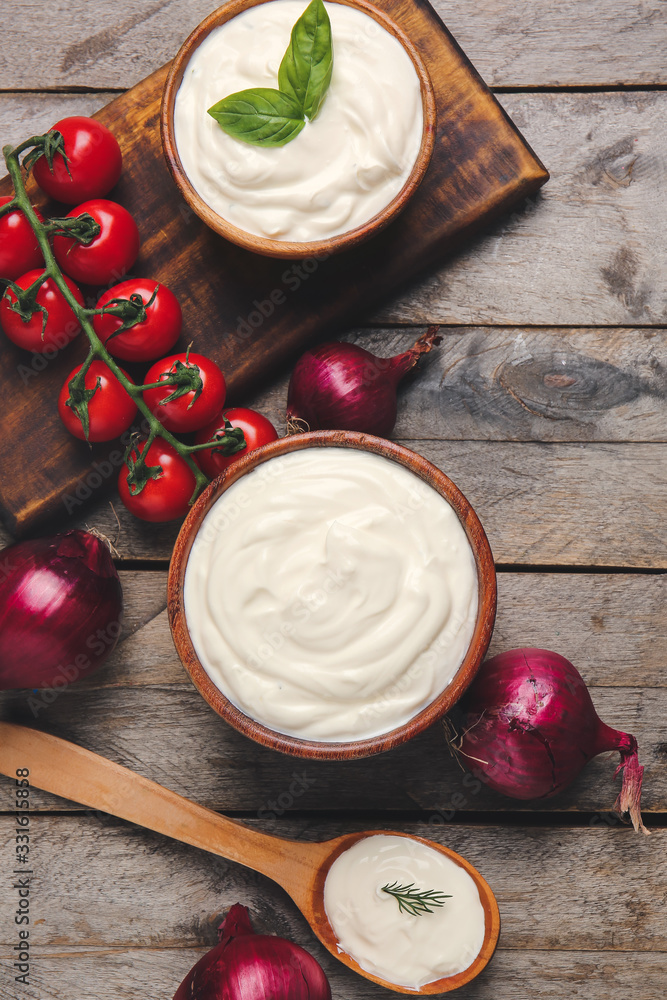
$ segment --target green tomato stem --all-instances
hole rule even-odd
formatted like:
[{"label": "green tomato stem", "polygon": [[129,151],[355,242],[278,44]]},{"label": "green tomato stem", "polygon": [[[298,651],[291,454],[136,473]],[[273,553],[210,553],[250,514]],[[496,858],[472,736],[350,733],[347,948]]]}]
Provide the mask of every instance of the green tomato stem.
[{"label": "green tomato stem", "polygon": [[1,206],[0,207],[0,217],[1,217],[17,209],[17,203],[15,197],[8,202]]},{"label": "green tomato stem", "polygon": [[149,409],[142,397],[144,387],[133,384],[117,364],[95,332],[89,317],[97,312],[81,306],[69,288],[59,267],[48,239],[49,223],[41,223],[27,194],[19,158],[20,154],[30,147],[38,145],[43,137],[34,136],[15,147],[4,146],[3,153],[7,168],[14,187],[14,199],[0,210],[0,215],[7,211],[17,208],[23,211],[36,237],[45,261],[44,275],[53,280],[77,318],[89,342],[89,353],[84,363],[84,370],[96,359],[104,362],[134,401],[149,426],[147,447],[143,449],[142,457],[158,435],[171,445],[186,462],[195,476],[196,486],[190,501],[191,505],[209,481],[190,455],[193,448],[184,444],[165,428]]},{"label": "green tomato stem", "polygon": [[[226,435],[220,438],[216,438],[200,444],[184,445],[184,446],[189,453],[214,448],[222,448],[231,440]],[[243,444],[239,451],[247,448],[247,444]]]}]

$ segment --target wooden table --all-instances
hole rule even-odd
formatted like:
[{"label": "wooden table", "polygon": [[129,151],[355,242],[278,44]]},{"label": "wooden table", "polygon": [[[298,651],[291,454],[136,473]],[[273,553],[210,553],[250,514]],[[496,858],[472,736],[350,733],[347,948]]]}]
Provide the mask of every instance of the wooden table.
[{"label": "wooden table", "polygon": [[[638,736],[645,773],[644,814],[653,836],[639,837],[613,817],[615,759],[596,759],[566,793],[544,803],[519,803],[466,784],[437,727],[413,742],[379,758],[347,764],[306,764],[260,749],[224,725],[195,693],[173,651],[165,611],[165,577],[176,526],[151,527],[119,511],[121,568],[126,604],[125,632],[111,662],[97,677],[68,689],[34,719],[23,693],[1,696],[0,714],[72,739],[215,809],[286,835],[318,840],[343,830],[385,827],[419,832],[463,852],[486,876],[498,896],[503,923],[499,950],[487,972],[459,993],[461,1000],[523,1000],[528,997],[657,1000],[667,993],[666,845],[667,679],[664,642],[665,494],[665,320],[667,316],[667,6],[664,1],[579,0],[567,3],[436,0],[444,20],[553,175],[543,193],[378,313],[362,318],[350,337],[387,356],[407,346],[424,323],[443,323],[443,342],[403,394],[395,436],[442,467],[469,497],[486,527],[499,570],[499,610],[492,650],[535,644],[559,650],[580,668],[604,721]],[[323,953],[285,895],[259,875],[34,791],[32,824],[33,876],[30,986],[14,982],[13,791],[5,779],[0,782],[0,996],[9,999],[169,1000],[188,968],[215,940],[221,912],[238,900],[249,904],[257,927],[295,938],[323,961],[337,999],[369,1000],[390,994],[354,976]],[[91,112],[173,56],[186,32],[212,8],[210,0],[62,0],[55,15],[50,4],[6,0],[0,44],[0,131],[4,143],[44,129],[66,114]],[[277,371],[275,382],[251,403],[282,424],[287,373]],[[109,504],[101,500],[76,522],[116,534]]]}]

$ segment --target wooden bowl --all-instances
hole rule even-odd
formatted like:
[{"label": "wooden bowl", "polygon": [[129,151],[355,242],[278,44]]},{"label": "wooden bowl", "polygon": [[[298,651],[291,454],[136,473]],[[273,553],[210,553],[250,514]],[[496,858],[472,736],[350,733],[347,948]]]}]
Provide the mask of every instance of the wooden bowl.
[{"label": "wooden bowl", "polygon": [[[496,578],[492,553],[482,525],[468,501],[448,477],[420,455],[391,441],[353,431],[316,431],[285,437],[255,450],[234,463],[204,491],[191,510],[182,527],[176,542],[170,566],[168,582],[168,612],[174,642],[181,660],[196,687],[211,707],[234,728],[262,745],[299,757],[318,759],[352,759],[386,751],[414,737],[446,713],[462,695],[473,679],[486,653],[491,637],[496,613]],[[409,469],[446,499],[456,512],[470,542],[476,565],[478,581],[478,606],[477,619],[468,651],[457,673],[448,685],[431,703],[408,722],[389,732],[374,737],[348,742],[327,742],[302,739],[277,732],[247,716],[224,695],[209,677],[199,660],[190,637],[184,609],[183,591],[187,561],[195,537],[206,515],[217,500],[233,483],[261,464],[286,453],[313,447],[331,447],[352,448],[380,455]]]},{"label": "wooden bowl", "polygon": [[188,37],[174,59],[164,89],[161,111],[161,133],[164,152],[172,177],[189,206],[211,229],[232,242],[250,251],[268,256],[293,259],[332,254],[356,245],[379,232],[402,210],[420,183],[427,169],[434,146],[436,119],[436,106],[433,88],[428,72],[418,52],[406,34],[389,16],[365,0],[334,0],[366,13],[400,41],[413,62],[420,81],[424,124],[420,149],[412,170],[401,190],[385,208],[364,224],[334,237],[306,242],[280,241],[259,236],[240,229],[214,211],[195,190],[185,172],[177,150],[174,131],[174,109],[176,97],[186,68],[193,53],[211,31],[245,10],[271,0],[231,0],[207,17]]}]

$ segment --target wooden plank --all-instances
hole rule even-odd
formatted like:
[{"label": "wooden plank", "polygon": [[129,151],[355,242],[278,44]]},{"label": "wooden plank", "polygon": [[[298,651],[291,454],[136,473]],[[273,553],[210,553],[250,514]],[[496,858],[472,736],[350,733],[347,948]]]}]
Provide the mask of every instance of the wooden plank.
[{"label": "wooden plank", "polygon": [[[520,646],[537,646],[558,650],[575,664],[589,684],[599,687],[624,687],[642,685],[648,688],[667,688],[667,673],[664,668],[664,646],[667,621],[664,575],[501,573],[498,577],[498,612],[489,655]],[[140,688],[161,685],[190,687],[189,678],[182,666],[173,645],[166,614],[166,571],[121,571],[125,610],[124,630],[117,648],[103,670],[78,684],[78,689]]]},{"label": "wooden plank", "polygon": [[[467,440],[598,441],[664,441],[667,437],[667,340],[662,330],[500,329],[443,330],[443,342],[404,395],[395,434],[405,439],[426,437]],[[409,347],[411,332],[402,330],[390,338],[374,335],[366,346],[373,351],[375,339],[393,355]]]},{"label": "wooden plank", "polygon": [[[510,11],[497,0],[479,0],[474,6],[462,0],[435,0],[434,6],[489,85],[513,87],[650,84],[667,82],[664,57],[667,29],[664,5],[659,0],[625,3],[620,0],[582,0],[550,5],[546,0],[515,0]],[[57,20],[52,17],[43,3],[6,0],[7,17],[12,19],[12,31],[0,43],[0,87],[6,89],[41,89],[77,86],[107,88],[129,86],[173,56],[190,30],[213,8],[208,0],[119,0],[111,6],[100,0],[68,0],[59,4]],[[47,37],[50,45],[35,44]]]},{"label": "wooden plank", "polygon": [[[582,566],[664,568],[667,558],[664,542],[665,446],[658,444],[551,444],[504,442],[410,441],[404,441],[441,468],[459,487],[474,506],[487,532],[497,563],[528,566]],[[90,509],[85,505],[94,493],[102,494],[103,488],[91,489],[83,477],[70,502],[71,516],[67,518],[65,509],[51,530],[64,530],[77,526],[94,526],[113,539],[117,536],[117,545],[123,559],[169,560],[180,524],[154,525],[135,519],[114,501],[122,529],[118,532],[116,518],[107,500]],[[114,483],[117,472],[114,468],[110,482]]]},{"label": "wooden plank", "polygon": [[[403,383],[399,396],[399,413],[393,436],[416,443],[424,439],[506,441],[665,441],[667,434],[667,398],[665,393],[667,364],[667,338],[661,329],[621,329],[442,327],[442,343],[420,362],[419,370]],[[380,357],[391,357],[410,348],[421,330],[401,328],[357,329],[340,338],[357,344]],[[289,377],[285,375],[254,396],[251,404],[267,415],[282,432]]]},{"label": "wooden plank", "polygon": [[[215,940],[215,928],[223,911],[238,900],[248,905],[260,928],[291,937],[316,951],[309,929],[283,891],[264,877],[235,864],[104,816],[33,817],[31,839],[36,848],[32,858],[34,912],[46,917],[44,925],[34,930],[34,942],[40,949],[95,950],[137,947],[182,949],[204,946]],[[614,953],[667,951],[667,924],[664,919],[664,901],[667,890],[667,831],[656,829],[648,839],[622,827],[569,828],[412,824],[393,819],[383,827],[416,834],[444,844],[462,854],[482,872],[496,895],[501,912],[503,948],[515,952],[527,950],[605,951]],[[351,830],[377,828],[370,823],[303,820],[277,823],[276,834],[306,841],[325,840]],[[16,939],[12,916],[17,899],[8,887],[0,900],[0,954],[4,959]],[[0,818],[0,842],[5,858],[12,847],[14,824],[10,817]]]},{"label": "wooden plank", "polygon": [[[552,1000],[556,997],[565,997],[569,1000],[626,1000],[630,995],[642,1000],[660,1000],[664,993],[666,953],[656,953],[564,950],[560,951],[507,951],[501,944],[489,968],[477,980],[456,994],[463,1000],[538,1000]],[[45,954],[40,950],[31,970],[31,985],[15,984],[9,960],[0,960],[6,1000],[68,1000],[83,993],[98,1000],[127,1000],[138,997],[170,998],[189,969],[207,950],[136,947],[103,952],[57,949]],[[330,981],[334,997],[349,1000],[385,1000],[393,994],[344,970],[343,966],[319,952],[315,940],[309,937],[305,946],[321,959]]]},{"label": "wooden plank", "polygon": [[[182,301],[188,326],[197,308],[197,347],[222,365],[231,392],[243,393],[254,387],[323,331],[340,327],[362,308],[378,305],[401,284],[458,246],[469,234],[539,189],[549,177],[427,4],[411,0],[378,0],[378,5],[401,25],[419,47],[433,83],[437,115],[434,153],[426,177],[400,217],[371,242],[338,255],[297,264],[251,254],[219,238],[175,198],[174,186],[163,159],[158,123],[166,70],[159,70],[103,109],[98,118],[113,129],[124,153],[124,172],[114,194],[136,219],[144,241],[135,270],[165,282]],[[0,509],[11,530],[24,533],[56,514],[81,477],[119,448],[111,444],[89,449],[65,433],[55,410],[56,396],[72,365],[85,354],[82,342],[52,359],[40,374],[41,404],[38,417],[22,350],[0,339],[0,380],[9,413],[0,443]],[[20,479],[11,473],[23,456],[25,471]],[[3,183],[0,192],[9,194],[12,185]],[[43,457],[39,464],[30,461],[38,451]]]},{"label": "wooden plank", "polygon": [[[667,252],[660,234],[667,230],[667,92],[646,93],[542,94],[502,94],[499,100],[553,174],[544,192],[469,244],[464,251],[383,308],[373,322],[410,324],[440,322],[452,325],[641,326],[664,327],[667,307]],[[25,134],[25,130],[7,119],[11,134]]]},{"label": "wooden plank", "polygon": [[[15,145],[32,135],[46,132],[58,119],[72,115],[91,115],[113,99],[117,95],[110,91],[99,91],[94,93],[0,93],[0,147],[8,144]],[[4,161],[0,161],[0,176],[5,176],[6,172]]]},{"label": "wooden plank", "polygon": [[513,325],[647,325],[664,326],[667,309],[667,250],[659,234],[667,228],[667,173],[664,168],[667,145],[667,93],[502,94],[499,100],[552,173],[551,183],[524,208],[493,226],[472,246],[376,315],[377,322]]},{"label": "wooden plank", "polygon": [[[493,793],[466,776],[451,756],[440,725],[402,746],[380,756],[347,762],[306,762],[263,748],[234,731],[211,710],[196,691],[181,684],[100,691],[75,686],[49,695],[6,691],[0,698],[1,719],[38,727],[106,756],[184,795],[216,809],[266,816],[282,810],[404,810],[424,812],[436,825],[461,814],[491,810],[519,814],[532,811],[609,813],[621,784],[613,779],[617,760],[607,755],[590,762],[572,786],[553,799],[524,802]],[[592,687],[591,696],[601,718],[613,728],[631,732],[638,738],[645,771],[644,812],[667,811],[667,773],[664,748],[667,744],[667,689],[642,687]],[[35,790],[32,797],[34,809],[71,809],[76,807]],[[8,779],[0,779],[0,810],[11,811],[14,802]],[[141,655],[137,654],[136,670],[141,670]],[[304,790],[293,788],[296,779]]]}]

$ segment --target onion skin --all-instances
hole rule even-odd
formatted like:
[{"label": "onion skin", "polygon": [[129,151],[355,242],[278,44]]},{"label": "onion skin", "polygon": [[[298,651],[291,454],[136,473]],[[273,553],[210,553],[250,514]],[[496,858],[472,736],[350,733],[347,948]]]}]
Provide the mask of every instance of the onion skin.
[{"label": "onion skin", "polygon": [[572,782],[588,761],[600,753],[617,750],[622,758],[615,774],[623,770],[623,785],[614,808],[619,813],[629,812],[635,830],[648,833],[641,820],[640,803],[643,769],[638,762],[638,747],[635,737],[612,729],[599,719],[583,678],[567,659],[549,650],[527,648],[508,651],[485,661],[451,718],[461,736],[453,746],[462,764],[492,789],[518,799],[547,798],[556,794]]},{"label": "onion skin", "polygon": [[422,355],[429,352],[441,339],[436,335],[439,327],[433,326],[406,352],[392,358],[379,358],[357,345],[337,342],[325,343],[304,353],[297,363],[292,374],[288,391],[287,420],[288,433],[311,430],[330,429],[357,431],[387,437],[394,428],[397,415],[397,386],[406,373],[414,367]]},{"label": "onion skin", "polygon": [[87,532],[74,530],[48,538],[19,542],[4,549],[0,555],[0,689],[43,688],[61,687],[92,673],[101,666],[116,644],[122,615],[122,591],[120,582],[108,548],[102,540]]},{"label": "onion skin", "polygon": [[324,972],[317,961],[298,945],[273,935],[258,935],[254,933],[247,908],[237,903],[230,910],[219,930],[220,943],[205,955],[192,969],[175,994],[174,1000],[331,1000],[331,990]]}]

